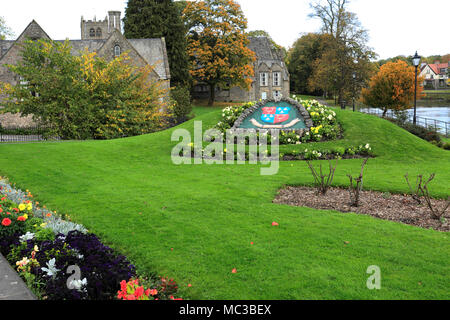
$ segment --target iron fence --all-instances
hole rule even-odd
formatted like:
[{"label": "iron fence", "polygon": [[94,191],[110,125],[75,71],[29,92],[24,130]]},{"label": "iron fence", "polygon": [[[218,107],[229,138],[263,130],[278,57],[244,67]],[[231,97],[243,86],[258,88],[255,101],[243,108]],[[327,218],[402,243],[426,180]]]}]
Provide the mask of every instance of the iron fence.
[{"label": "iron fence", "polygon": [[[28,127],[24,128],[20,127],[8,127],[6,128],[0,127],[0,142],[6,143],[11,142],[35,142],[48,140],[47,136],[49,131],[49,129],[45,127],[36,126],[34,127]],[[50,138],[53,140],[60,140],[57,138]]]},{"label": "iron fence", "polygon": [[[449,138],[450,130],[450,123],[445,121],[429,118],[424,117],[416,116],[416,125],[420,126],[425,128],[442,134]],[[366,113],[374,115],[381,117],[383,116],[383,111],[379,109],[369,108],[363,108],[358,110],[361,112]],[[397,115],[392,110],[388,110],[385,116],[391,118],[396,119]],[[413,123],[413,116],[408,115],[407,122]]]}]

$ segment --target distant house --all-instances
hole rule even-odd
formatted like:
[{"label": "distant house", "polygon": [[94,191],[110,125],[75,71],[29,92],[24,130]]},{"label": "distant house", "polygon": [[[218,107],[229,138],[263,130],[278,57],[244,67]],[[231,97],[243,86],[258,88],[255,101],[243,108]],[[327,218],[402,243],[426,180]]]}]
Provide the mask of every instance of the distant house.
[{"label": "distant house", "polygon": [[448,84],[448,73],[447,73],[449,66],[449,62],[445,63],[441,63],[437,61],[433,64],[424,64],[421,69],[420,76],[424,77],[424,81],[423,85],[427,88],[432,89],[440,89],[447,88]]},{"label": "distant house", "polygon": [[[232,102],[251,101],[262,99],[272,99],[278,97],[289,97],[290,91],[290,76],[284,61],[284,57],[282,51],[274,47],[267,37],[249,37],[250,42],[248,46],[256,55],[256,61],[254,65],[255,73],[250,90],[245,90],[239,87],[234,87],[227,89],[216,88],[216,101]],[[200,83],[193,87],[193,97],[199,99],[208,99],[210,94],[209,85]]]}]

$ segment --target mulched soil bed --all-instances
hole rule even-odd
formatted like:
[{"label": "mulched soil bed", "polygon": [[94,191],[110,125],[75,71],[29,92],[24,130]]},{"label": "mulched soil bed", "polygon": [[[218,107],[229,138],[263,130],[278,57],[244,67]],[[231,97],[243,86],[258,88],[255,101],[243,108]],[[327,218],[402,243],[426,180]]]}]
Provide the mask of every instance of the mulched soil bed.
[{"label": "mulched soil bed", "polygon": [[[315,188],[303,187],[286,187],[280,191],[273,202],[279,204],[284,204],[293,206],[308,207],[323,210],[334,210],[346,213],[351,212],[373,216],[380,219],[394,221],[423,228],[432,228],[439,231],[450,232],[450,209],[444,214],[445,222],[433,218],[430,211],[425,202],[420,205],[409,196],[371,191],[362,191],[360,194],[360,207],[354,207],[350,206],[350,195],[348,189],[334,188],[330,188],[326,196],[318,195]],[[446,204],[446,200],[440,200],[432,199],[432,203],[439,208],[444,208]]]}]

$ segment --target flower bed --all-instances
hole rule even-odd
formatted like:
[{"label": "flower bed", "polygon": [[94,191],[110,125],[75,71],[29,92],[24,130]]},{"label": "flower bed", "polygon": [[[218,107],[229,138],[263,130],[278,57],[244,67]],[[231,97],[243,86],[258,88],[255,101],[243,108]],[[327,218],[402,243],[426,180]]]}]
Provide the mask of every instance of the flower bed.
[{"label": "flower bed", "polygon": [[[321,104],[315,100],[304,100],[294,95],[291,97],[302,104],[309,113],[313,122],[314,126],[301,137],[295,130],[287,130],[281,131],[279,144],[283,145],[294,144],[299,144],[309,142],[317,142],[335,140],[342,137],[342,130],[337,120],[335,112],[328,107]],[[222,120],[214,127],[221,131],[224,136],[227,130],[231,129],[236,121],[245,110],[255,105],[255,102],[249,102],[239,106],[230,106],[222,110]],[[270,134],[268,134],[268,143],[270,143]]]},{"label": "flower bed", "polygon": [[[154,276],[149,278],[139,277],[134,266],[123,256],[101,243],[97,236],[91,233],[83,226],[72,222],[58,214],[45,208],[40,208],[38,202],[31,201],[32,195],[28,192],[17,190],[5,181],[0,179],[0,251],[15,268],[28,286],[38,298],[52,300],[107,300],[111,299],[138,300],[170,299],[175,300],[174,296],[179,288],[173,280]],[[125,283],[133,283],[133,288],[126,290]]]},{"label": "flower bed", "polygon": [[[279,160],[284,161],[320,160],[326,160],[343,158],[344,159],[350,159],[366,157],[374,157],[370,144],[362,145],[356,147],[350,147],[346,148],[342,147],[337,147],[330,149],[306,149],[301,151],[295,150],[288,151],[279,154]],[[195,145],[192,143],[188,145],[191,148],[190,158],[200,157],[204,159],[212,159],[216,158],[216,154],[214,151],[208,153],[202,148],[195,149]],[[252,159],[257,159],[259,158],[257,153],[246,151],[244,153],[234,150],[234,160],[243,160],[248,161]],[[232,150],[225,148],[217,157],[219,159],[227,160],[228,153]],[[261,156],[267,158],[263,160],[277,160],[278,158],[273,158],[270,150],[266,150]],[[183,157],[183,150],[180,151],[180,156]]]}]

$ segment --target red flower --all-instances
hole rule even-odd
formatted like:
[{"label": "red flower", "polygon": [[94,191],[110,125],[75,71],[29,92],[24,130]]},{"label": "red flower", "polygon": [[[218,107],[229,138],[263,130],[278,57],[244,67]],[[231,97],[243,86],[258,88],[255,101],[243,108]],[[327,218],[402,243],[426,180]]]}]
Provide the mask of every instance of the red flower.
[{"label": "red flower", "polygon": [[149,291],[150,295],[154,296],[158,294],[158,291],[156,289],[152,289]]},{"label": "red flower", "polygon": [[19,209],[15,208],[11,209],[17,213],[19,212]]},{"label": "red flower", "polygon": [[0,207],[0,213],[4,212],[3,211],[2,207],[1,209]]},{"label": "red flower", "polygon": [[233,274],[237,273],[237,269],[235,268],[233,268],[232,271]]},{"label": "red flower", "polygon": [[6,227],[12,224],[10,223],[12,222],[11,219],[7,218],[4,218],[2,221],[2,225]]},{"label": "red flower", "polygon": [[17,219],[17,220],[22,222],[26,221],[25,217],[23,216],[19,216]]},{"label": "red flower", "polygon": [[6,199],[6,197],[2,197],[0,200],[1,201],[7,200]]},{"label": "red flower", "polygon": [[272,226],[278,226],[280,225],[276,222],[274,222],[273,221]]},{"label": "red flower", "polygon": [[192,285],[190,284],[188,284],[188,287],[192,287]]}]

